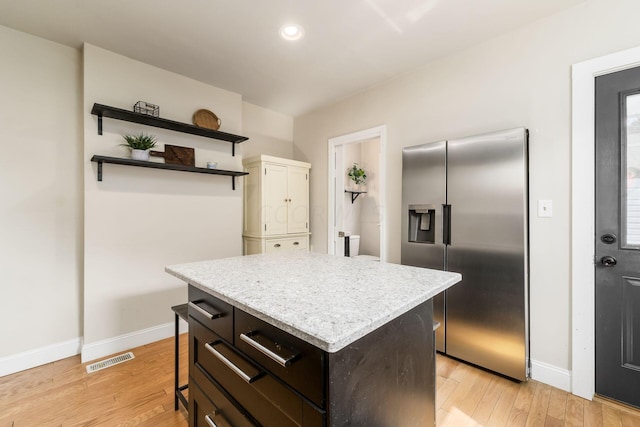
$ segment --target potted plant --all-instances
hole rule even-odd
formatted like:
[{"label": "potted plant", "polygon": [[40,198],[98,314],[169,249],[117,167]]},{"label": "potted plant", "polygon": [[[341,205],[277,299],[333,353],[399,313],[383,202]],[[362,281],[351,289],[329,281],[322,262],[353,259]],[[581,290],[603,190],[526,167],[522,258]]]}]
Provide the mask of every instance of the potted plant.
[{"label": "potted plant", "polygon": [[142,133],[138,135],[124,135],[123,139],[127,142],[120,145],[127,147],[131,149],[131,158],[134,160],[140,160],[149,161],[149,150],[155,147],[156,143],[156,137],[152,135],[147,135]]},{"label": "potted plant", "polygon": [[354,163],[352,167],[348,171],[348,175],[355,185],[354,189],[358,189],[366,184],[366,174],[363,169],[359,167],[357,163]]}]

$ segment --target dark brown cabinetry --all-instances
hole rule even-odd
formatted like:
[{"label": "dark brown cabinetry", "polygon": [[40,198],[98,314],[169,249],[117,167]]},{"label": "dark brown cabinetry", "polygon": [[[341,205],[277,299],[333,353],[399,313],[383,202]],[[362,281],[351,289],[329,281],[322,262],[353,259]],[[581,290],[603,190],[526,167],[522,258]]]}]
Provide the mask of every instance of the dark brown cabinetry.
[{"label": "dark brown cabinetry", "polygon": [[191,396],[189,404],[190,426],[221,426],[310,427],[333,426],[434,426],[435,358],[432,328],[432,304],[430,300],[413,309],[336,353],[328,353],[225,302],[193,286],[189,286],[189,331],[190,347],[189,388]]}]

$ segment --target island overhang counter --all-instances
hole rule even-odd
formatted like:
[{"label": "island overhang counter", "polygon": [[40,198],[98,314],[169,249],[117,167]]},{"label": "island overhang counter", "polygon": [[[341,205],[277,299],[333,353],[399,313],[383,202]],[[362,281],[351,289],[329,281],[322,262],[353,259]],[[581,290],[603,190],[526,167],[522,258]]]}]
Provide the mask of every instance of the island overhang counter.
[{"label": "island overhang counter", "polygon": [[462,276],[455,273],[306,252],[244,256],[168,266],[166,271],[189,284],[189,397],[190,426],[211,425],[318,426],[429,426],[435,422],[435,357],[433,337],[432,297],[460,281]]}]

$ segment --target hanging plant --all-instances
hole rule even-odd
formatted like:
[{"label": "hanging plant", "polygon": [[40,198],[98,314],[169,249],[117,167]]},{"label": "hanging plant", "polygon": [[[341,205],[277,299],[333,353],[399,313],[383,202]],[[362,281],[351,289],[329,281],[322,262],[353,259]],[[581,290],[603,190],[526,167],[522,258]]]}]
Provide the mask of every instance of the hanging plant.
[{"label": "hanging plant", "polygon": [[366,180],[366,175],[365,171],[361,168],[359,167],[357,163],[354,163],[352,167],[348,170],[348,175],[353,182],[357,185],[365,184]]}]

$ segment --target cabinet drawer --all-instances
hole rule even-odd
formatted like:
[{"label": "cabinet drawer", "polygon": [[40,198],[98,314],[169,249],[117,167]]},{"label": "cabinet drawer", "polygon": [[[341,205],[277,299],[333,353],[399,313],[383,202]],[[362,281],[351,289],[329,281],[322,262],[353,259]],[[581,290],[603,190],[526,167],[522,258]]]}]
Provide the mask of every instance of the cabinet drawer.
[{"label": "cabinet drawer", "polygon": [[193,286],[189,286],[189,316],[194,318],[207,327],[229,342],[233,342],[233,306]]},{"label": "cabinet drawer", "polygon": [[292,238],[270,239],[265,240],[265,253],[276,253],[281,251],[300,250],[308,250],[308,236],[301,236],[303,237]]},{"label": "cabinet drawer", "polygon": [[255,427],[259,425],[246,418],[224,395],[222,391],[218,390],[214,385],[203,378],[203,384],[208,384],[210,387],[199,387],[200,382],[191,380],[189,386],[189,392],[190,396],[189,403],[189,425],[195,427],[210,427],[214,425],[218,427]]},{"label": "cabinet drawer", "polygon": [[196,371],[200,370],[205,377],[210,377],[228,393],[254,418],[264,426],[293,427],[302,425],[303,419],[303,402],[301,398],[232,347],[219,339],[215,334],[196,322],[190,322],[190,334],[193,334],[194,353],[192,358],[193,364],[191,371],[193,376],[199,375]]},{"label": "cabinet drawer", "polygon": [[235,346],[262,366],[320,407],[324,408],[325,385],[323,372],[325,357],[323,351],[314,346],[259,319],[236,308],[234,313],[235,329]]}]

